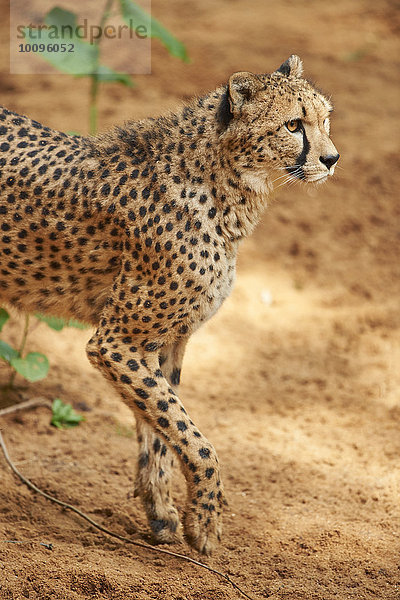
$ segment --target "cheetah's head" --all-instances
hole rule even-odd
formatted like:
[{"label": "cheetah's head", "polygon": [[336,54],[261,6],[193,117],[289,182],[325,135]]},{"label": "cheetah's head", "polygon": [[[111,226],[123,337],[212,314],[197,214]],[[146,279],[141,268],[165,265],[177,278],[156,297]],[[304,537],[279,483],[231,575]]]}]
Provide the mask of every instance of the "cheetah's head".
[{"label": "cheetah's head", "polygon": [[298,179],[308,182],[322,182],[333,174],[339,155],[329,136],[331,103],[306,80],[302,78],[302,62],[298,56],[293,55],[272,74],[255,75],[249,72],[234,73],[229,80],[225,97],[225,115],[222,109],[222,116],[225,120],[225,128],[222,136],[233,163],[243,171],[248,172],[247,179],[252,182],[262,179],[269,184],[278,179],[278,184],[288,178],[293,180]]}]

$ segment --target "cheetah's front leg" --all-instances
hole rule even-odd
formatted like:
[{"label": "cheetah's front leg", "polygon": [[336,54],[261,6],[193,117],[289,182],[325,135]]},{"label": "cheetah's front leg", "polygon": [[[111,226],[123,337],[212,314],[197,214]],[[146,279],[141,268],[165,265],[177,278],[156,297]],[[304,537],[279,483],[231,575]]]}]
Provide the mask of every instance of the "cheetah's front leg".
[{"label": "cheetah's front leg", "polygon": [[[190,419],[174,390],[170,387],[159,366],[157,353],[152,345],[133,346],[130,338],[117,336],[118,326],[110,336],[110,329],[102,329],[108,325],[104,317],[103,325],[89,342],[87,350],[89,358],[117,388],[125,402],[132,408],[140,421],[144,420],[157,436],[163,438],[178,457],[187,482],[188,498],[184,525],[185,533],[190,543],[201,552],[209,554],[221,536],[221,517],[223,501],[223,494],[218,461],[214,448],[200,432]],[[170,506],[161,496],[159,500],[166,512]]]}]

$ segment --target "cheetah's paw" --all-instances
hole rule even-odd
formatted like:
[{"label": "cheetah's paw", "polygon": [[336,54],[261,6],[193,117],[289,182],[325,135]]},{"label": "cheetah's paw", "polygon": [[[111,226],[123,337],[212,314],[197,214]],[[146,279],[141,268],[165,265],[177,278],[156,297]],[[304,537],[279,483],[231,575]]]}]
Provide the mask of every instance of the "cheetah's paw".
[{"label": "cheetah's paw", "polygon": [[222,530],[222,517],[221,512],[217,511],[210,513],[204,512],[199,512],[191,508],[190,512],[186,513],[184,521],[184,529],[186,538],[189,544],[201,553],[209,556],[221,540]]},{"label": "cheetah's paw", "polygon": [[162,503],[159,498],[156,499],[148,494],[142,495],[137,488],[135,491],[135,497],[140,495],[144,506],[153,538],[155,543],[174,543],[181,542],[183,537],[182,531],[182,527],[177,510],[167,498]]}]

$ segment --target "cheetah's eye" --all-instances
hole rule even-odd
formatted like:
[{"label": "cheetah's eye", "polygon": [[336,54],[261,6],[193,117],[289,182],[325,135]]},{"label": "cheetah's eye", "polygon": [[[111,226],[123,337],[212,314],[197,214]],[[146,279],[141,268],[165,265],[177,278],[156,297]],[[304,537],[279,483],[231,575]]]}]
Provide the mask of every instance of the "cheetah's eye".
[{"label": "cheetah's eye", "polygon": [[301,127],[302,127],[302,123],[301,119],[297,119],[295,120],[291,120],[286,123],[285,124],[285,125],[289,132],[294,133],[300,131]]}]

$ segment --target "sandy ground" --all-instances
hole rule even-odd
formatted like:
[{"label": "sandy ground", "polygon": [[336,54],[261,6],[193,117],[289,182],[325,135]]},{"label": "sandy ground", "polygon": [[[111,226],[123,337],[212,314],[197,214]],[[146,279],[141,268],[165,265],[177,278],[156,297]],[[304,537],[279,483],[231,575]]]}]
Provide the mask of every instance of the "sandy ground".
[{"label": "sandy ground", "polygon": [[[156,41],[153,45],[153,75],[137,77],[136,91],[113,85],[101,91],[100,118],[103,126],[164,111],[182,99],[215,87],[235,70],[272,71],[294,51],[303,58],[307,76],[334,96],[333,138],[342,156],[336,178],[325,186],[280,188],[256,232],[241,248],[236,289],[219,313],[190,342],[184,364],[181,398],[199,426],[216,446],[222,465],[229,506],[225,514],[223,542],[207,564],[227,573],[255,599],[326,600],[392,600],[400,598],[399,424],[400,420],[399,277],[400,208],[398,203],[399,141],[399,3],[395,1],[294,1],[153,0],[153,13],[185,41],[193,61],[188,66],[170,58]],[[89,333],[69,329],[57,334],[41,324],[30,335],[29,349],[44,351],[52,360],[49,378],[24,390],[27,397],[60,398],[86,410],[86,422],[76,429],[60,432],[51,427],[45,407],[2,418],[0,424],[11,455],[22,472],[49,493],[82,509],[114,531],[147,542],[147,529],[139,501],[132,499],[136,446],[133,417],[86,359],[83,348]],[[232,600],[240,597],[228,584],[201,569],[112,540],[29,491],[13,475],[0,456],[0,597],[5,600],[82,600],[88,598],[118,600]],[[2,23],[0,97],[2,104],[58,129],[87,131],[87,83],[65,76],[9,76],[6,22]],[[5,327],[3,338],[15,344],[20,334],[20,320]],[[182,511],[185,491],[180,473],[176,473],[175,501]],[[172,549],[198,558],[185,544]],[[0,380],[5,382],[7,371],[1,367]]]}]

